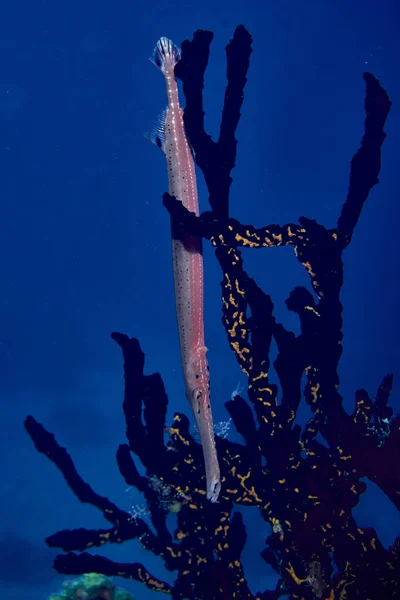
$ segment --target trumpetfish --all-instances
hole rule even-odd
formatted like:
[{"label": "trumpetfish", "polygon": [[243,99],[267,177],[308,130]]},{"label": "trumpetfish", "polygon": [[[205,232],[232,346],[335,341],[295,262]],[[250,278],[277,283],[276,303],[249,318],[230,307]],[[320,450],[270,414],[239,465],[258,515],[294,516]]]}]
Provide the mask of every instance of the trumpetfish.
[{"label": "trumpetfish", "polygon": [[[221,489],[220,472],[216,449],[210,397],[210,378],[204,337],[203,282],[203,262],[201,238],[185,234],[182,226],[171,223],[172,251],[175,298],[181,357],[185,384],[186,396],[191,406],[199,432],[204,458],[206,478],[207,498],[212,502],[216,502]],[[179,103],[178,85],[174,73],[174,68],[180,57],[180,50],[167,37],[160,37],[150,60],[161,70],[165,78],[167,95],[167,107],[157,129],[154,140],[166,155],[169,189],[169,194],[180,200],[189,211],[199,215],[199,208],[194,159],[184,130],[183,113]]]}]

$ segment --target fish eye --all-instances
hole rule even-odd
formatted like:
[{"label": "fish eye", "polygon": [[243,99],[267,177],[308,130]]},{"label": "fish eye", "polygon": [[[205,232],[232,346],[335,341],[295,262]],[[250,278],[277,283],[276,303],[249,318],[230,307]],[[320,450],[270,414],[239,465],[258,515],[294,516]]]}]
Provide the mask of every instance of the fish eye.
[{"label": "fish eye", "polygon": [[197,401],[201,400],[201,399],[203,395],[203,391],[199,388],[195,388],[192,393],[192,395],[193,399]]}]

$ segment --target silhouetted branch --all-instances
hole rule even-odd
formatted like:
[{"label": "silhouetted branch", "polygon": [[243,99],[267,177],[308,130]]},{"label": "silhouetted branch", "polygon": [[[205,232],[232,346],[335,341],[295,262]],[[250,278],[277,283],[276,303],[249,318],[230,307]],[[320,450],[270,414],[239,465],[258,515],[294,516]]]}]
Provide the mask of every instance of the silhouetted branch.
[{"label": "silhouetted branch", "polygon": [[[184,123],[208,186],[212,211],[197,217],[166,193],[162,198],[174,222],[183,225],[186,232],[212,241],[222,272],[222,320],[231,349],[248,380],[248,402],[238,395],[225,405],[244,444],[217,436],[217,449],[221,468],[222,488],[218,504],[210,504],[205,497],[202,451],[190,433],[188,417],[177,412],[170,427],[165,426],[168,400],[160,374],[144,374],[144,355],[137,340],[122,334],[111,334],[123,352],[125,384],[124,407],[127,442],[118,448],[117,464],[126,482],[144,494],[154,532],[142,518],[132,516],[95,492],[79,475],[67,451],[31,416],[24,423],[37,449],[54,462],[79,500],[95,506],[113,526],[108,529],[90,530],[82,528],[60,531],[47,539],[47,543],[68,553],[56,558],[55,569],[72,575],[96,571],[136,579],[151,589],[170,594],[173,599],[206,600],[276,600],[284,596],[293,599],[387,600],[400,597],[400,537],[386,550],[372,528],[360,528],[352,514],[366,488],[364,476],[378,485],[396,507],[400,509],[400,417],[388,406],[393,376],[385,376],[373,402],[365,389],[357,390],[353,414],[346,414],[339,391],[338,367],[342,351],[342,309],[340,293],[343,282],[343,249],[348,245],[370,189],[378,182],[383,129],[391,104],[385,91],[371,74],[365,74],[367,115],[361,148],[352,159],[349,192],[336,229],[328,229],[310,218],[299,217],[299,224],[273,225],[257,228],[229,218],[229,192],[236,155],[235,133],[239,118],[251,50],[251,35],[240,25],[227,48],[227,87],[218,143],[205,133],[202,93],[212,33],[198,31],[191,42],[184,42],[176,73],[183,80],[187,104]],[[287,309],[297,315],[302,333],[295,335],[276,320],[272,300],[245,271],[240,247],[262,248],[293,245],[295,256],[309,275],[312,292],[297,286],[286,300]],[[235,505],[257,507],[270,530],[262,556],[280,577],[274,590],[251,593],[240,558],[248,537],[240,514],[232,512]],[[118,563],[85,551],[109,543],[120,543],[137,537],[144,548],[163,559],[166,568],[177,573],[173,586],[157,579],[139,563]],[[303,428],[294,423],[302,396],[312,410],[312,417]],[[270,350],[273,339],[279,352],[274,362],[279,388],[270,376]],[[174,535],[168,530],[166,517],[170,511],[178,513]],[[138,456],[147,473],[140,475],[132,455]]]},{"label": "silhouetted branch", "polygon": [[392,104],[387,93],[382,87],[377,79],[370,73],[366,72],[363,76],[366,86],[365,110],[366,114],[365,130],[360,148],[352,159],[348,194],[338,221],[338,233],[340,245],[344,248],[349,244],[362,209],[372,187],[379,183],[378,177],[381,166],[381,148],[386,136],[383,129]]},{"label": "silhouetted branch", "polygon": [[192,42],[187,40],[182,43],[182,57],[175,69],[176,76],[182,80],[186,103],[184,114],[184,122],[188,137],[194,150],[196,163],[203,172],[209,192],[209,201],[214,214],[218,219],[227,219],[229,215],[229,191],[232,180],[230,174],[235,165],[237,143],[235,137],[235,132],[238,125],[251,52],[251,36],[243,26],[238,26],[231,41],[226,48],[227,60],[227,83],[218,142],[214,142],[204,129],[204,114],[202,95],[204,84],[204,75],[209,56],[209,49],[213,36],[212,32],[199,30],[195,32]]}]

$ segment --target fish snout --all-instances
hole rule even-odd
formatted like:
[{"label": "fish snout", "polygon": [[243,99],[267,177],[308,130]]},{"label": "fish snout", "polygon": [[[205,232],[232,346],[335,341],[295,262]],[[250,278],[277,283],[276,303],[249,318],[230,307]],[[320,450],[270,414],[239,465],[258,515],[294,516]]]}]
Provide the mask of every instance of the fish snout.
[{"label": "fish snout", "polygon": [[209,499],[212,503],[216,503],[218,500],[219,495],[221,490],[221,483],[219,479],[213,479],[210,483],[208,487],[207,494],[207,499]]}]

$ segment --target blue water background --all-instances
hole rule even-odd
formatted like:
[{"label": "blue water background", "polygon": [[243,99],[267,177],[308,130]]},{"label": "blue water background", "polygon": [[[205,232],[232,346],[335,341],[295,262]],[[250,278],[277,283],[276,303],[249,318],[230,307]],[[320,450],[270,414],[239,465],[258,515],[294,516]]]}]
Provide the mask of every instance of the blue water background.
[{"label": "blue water background", "polygon": [[[115,450],[124,439],[122,362],[119,349],[108,337],[115,330],[138,337],[146,354],[146,372],[160,371],[170,398],[169,420],[175,411],[189,412],[184,394],[174,310],[169,218],[160,201],[167,184],[164,156],[145,137],[165,104],[164,81],[148,58],[159,36],[168,36],[178,44],[199,28],[216,33],[205,81],[206,129],[217,136],[225,84],[225,47],[240,22],[253,34],[254,44],[238,136],[239,145],[231,195],[231,216],[255,225],[294,222],[300,214],[312,217],[328,227],[334,226],[347,191],[350,161],[363,135],[364,70],[373,72],[387,89],[394,103],[386,126],[381,183],[370,194],[350,247],[345,252],[344,335],[340,390],[350,411],[356,388],[365,387],[372,396],[386,372],[396,373],[392,404],[399,410],[399,275],[400,119],[399,43],[396,1],[340,0],[298,2],[247,0],[148,2],[127,0],[70,2],[15,0],[3,3],[0,12],[0,462],[1,473],[0,588],[3,598],[40,600],[60,588],[63,578],[50,569],[55,552],[46,549],[43,538],[61,528],[106,526],[96,509],[79,504],[54,466],[36,452],[22,425],[25,414],[32,413],[68,448],[82,476],[97,490],[127,510],[144,501],[124,484],[115,464]],[[230,353],[220,319],[220,271],[210,247],[205,248],[205,317],[215,421],[227,420],[224,402],[244,378]],[[298,333],[298,320],[283,304],[295,284],[309,286],[308,276],[294,257],[292,248],[244,251],[246,269],[272,297],[277,318]],[[356,512],[360,525],[373,525],[387,546],[400,531],[400,520],[383,494],[370,484]],[[275,577],[258,556],[269,530],[253,510],[244,512],[250,538],[243,558],[253,592],[274,583]],[[134,542],[101,551],[117,560],[142,562],[156,575],[171,581],[160,562]],[[140,585],[120,581],[142,600],[156,597]],[[208,209],[206,188],[199,172],[201,209]],[[309,412],[302,406],[298,419],[303,423]]]}]

